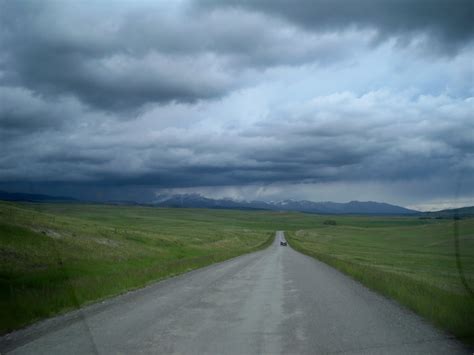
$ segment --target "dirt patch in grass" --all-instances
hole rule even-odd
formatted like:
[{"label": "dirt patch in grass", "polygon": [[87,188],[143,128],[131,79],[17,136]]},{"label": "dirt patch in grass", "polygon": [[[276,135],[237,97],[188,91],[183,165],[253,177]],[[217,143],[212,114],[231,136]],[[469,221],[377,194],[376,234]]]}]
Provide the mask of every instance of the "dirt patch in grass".
[{"label": "dirt patch in grass", "polygon": [[60,239],[64,238],[64,235],[54,230],[47,228],[32,227],[31,230],[41,235],[49,237],[55,239]]}]

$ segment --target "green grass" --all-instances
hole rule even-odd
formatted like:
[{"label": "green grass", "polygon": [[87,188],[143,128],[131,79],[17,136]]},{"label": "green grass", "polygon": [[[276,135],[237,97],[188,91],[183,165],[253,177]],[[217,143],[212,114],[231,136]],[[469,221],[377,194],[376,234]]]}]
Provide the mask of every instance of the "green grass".
[{"label": "green grass", "polygon": [[[351,276],[365,285],[403,304],[429,320],[439,327],[449,331],[467,343],[474,344],[474,298],[462,283],[456,261],[453,234],[455,221],[427,221],[416,219],[395,218],[391,219],[359,217],[331,217],[337,224],[333,226],[322,223],[315,228],[289,232],[287,237],[291,246],[332,266]],[[460,259],[468,286],[474,288],[474,219],[458,220]]]},{"label": "green grass", "polygon": [[17,204],[0,202],[0,332],[4,333],[38,320],[91,302],[142,286],[157,280],[263,248],[273,240],[274,231],[263,227],[255,228],[244,226],[238,213],[214,212],[203,210],[187,210],[71,204],[67,205],[51,204]]},{"label": "green grass", "polygon": [[[321,216],[312,214],[254,211],[149,208],[145,207],[74,204],[26,204],[0,202],[0,332],[4,333],[43,318],[69,310],[94,301],[140,287],[157,280],[263,248],[271,243],[275,230],[284,230],[292,247],[317,258],[341,270],[371,288],[398,301],[466,342],[474,343],[474,301],[462,284],[456,263],[453,234],[453,220],[422,219],[410,217]],[[474,287],[474,219],[457,220],[462,264],[468,284]]]}]

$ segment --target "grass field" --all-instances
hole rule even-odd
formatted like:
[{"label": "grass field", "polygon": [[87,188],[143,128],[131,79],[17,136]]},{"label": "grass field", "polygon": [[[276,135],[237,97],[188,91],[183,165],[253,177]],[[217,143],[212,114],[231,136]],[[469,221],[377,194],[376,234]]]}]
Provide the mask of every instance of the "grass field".
[{"label": "grass field", "polygon": [[474,219],[467,219],[455,222],[451,220],[424,220],[400,218],[330,217],[336,225],[321,224],[316,228],[289,232],[287,237],[291,246],[302,252],[315,257],[353,277],[367,286],[387,296],[396,300],[468,343],[474,344],[474,297],[462,282],[456,260],[453,233],[457,222],[459,249],[459,258],[468,286],[474,289]]},{"label": "grass field", "polygon": [[[474,338],[474,302],[461,282],[455,257],[452,220],[422,219],[407,217],[322,216],[309,214],[260,211],[149,208],[145,207],[72,204],[24,204],[0,202],[0,331],[4,333],[40,319],[182,272],[265,247],[270,243],[276,230],[285,230],[291,246],[339,269],[372,288],[402,303],[463,340],[472,343]],[[474,283],[474,219],[458,220],[460,256],[467,281],[472,287]]]},{"label": "grass field", "polygon": [[236,218],[239,213],[212,213],[202,210],[182,210],[78,204],[61,205],[0,203],[0,332],[4,333],[39,319],[109,296],[142,286],[147,283],[265,247],[274,239],[271,229],[246,227]]}]

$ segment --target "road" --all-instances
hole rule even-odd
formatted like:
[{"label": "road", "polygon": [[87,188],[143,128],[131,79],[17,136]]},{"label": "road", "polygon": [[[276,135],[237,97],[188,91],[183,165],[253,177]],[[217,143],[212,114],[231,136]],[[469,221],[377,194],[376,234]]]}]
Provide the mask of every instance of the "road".
[{"label": "road", "polygon": [[275,242],[266,250],[246,255],[182,275],[63,316],[51,319],[0,339],[0,352],[11,351],[16,354],[82,354],[86,353],[113,354],[161,353],[166,354],[259,354],[327,354],[331,353],[358,354],[462,354],[469,352],[458,342],[399,305],[371,291],[327,265],[299,253],[288,247],[280,246],[279,239],[284,237],[282,232],[277,232]]}]

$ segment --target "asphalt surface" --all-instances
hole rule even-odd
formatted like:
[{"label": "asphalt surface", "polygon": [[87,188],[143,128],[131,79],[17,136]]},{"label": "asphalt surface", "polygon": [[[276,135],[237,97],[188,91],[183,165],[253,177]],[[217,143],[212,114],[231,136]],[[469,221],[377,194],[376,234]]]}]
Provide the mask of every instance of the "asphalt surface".
[{"label": "asphalt surface", "polygon": [[376,294],[330,267],[280,244],[283,233],[278,231],[273,245],[265,250],[194,271],[74,312],[42,322],[24,330],[0,338],[0,353],[11,351],[16,354],[137,354],[141,353],[186,354],[326,354],[330,353],[365,354],[460,354],[471,353],[455,340],[396,303]]}]

